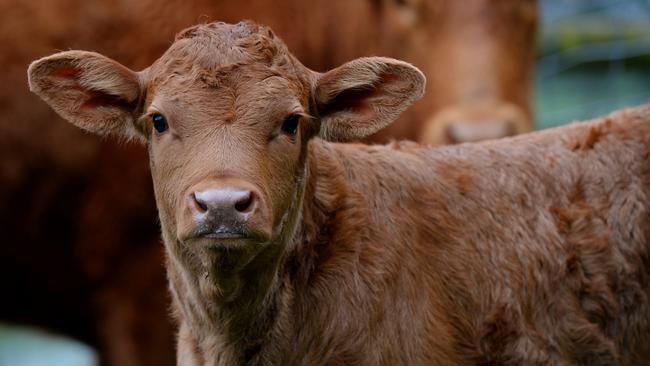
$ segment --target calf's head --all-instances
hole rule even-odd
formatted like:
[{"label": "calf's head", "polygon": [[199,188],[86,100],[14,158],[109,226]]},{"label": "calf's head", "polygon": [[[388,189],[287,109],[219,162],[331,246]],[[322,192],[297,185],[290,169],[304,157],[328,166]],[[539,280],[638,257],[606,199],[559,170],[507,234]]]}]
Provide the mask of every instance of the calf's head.
[{"label": "calf's head", "polygon": [[375,57],[354,60],[326,73],[313,72],[302,65],[288,52],[285,45],[268,28],[247,22],[234,25],[219,23],[203,24],[182,31],[164,55],[143,71],[135,72],[100,54],[81,51],[62,52],[36,61],[29,66],[30,89],[44,99],[59,115],[85,130],[102,135],[113,135],[147,142],[151,170],[165,243],[172,254],[187,259],[192,266],[203,267],[213,251],[241,252],[230,265],[235,267],[246,263],[266,246],[284,244],[299,211],[307,168],[307,141],[314,137],[342,141],[362,138],[384,127],[423,93],[424,77],[415,67],[397,60]]}]

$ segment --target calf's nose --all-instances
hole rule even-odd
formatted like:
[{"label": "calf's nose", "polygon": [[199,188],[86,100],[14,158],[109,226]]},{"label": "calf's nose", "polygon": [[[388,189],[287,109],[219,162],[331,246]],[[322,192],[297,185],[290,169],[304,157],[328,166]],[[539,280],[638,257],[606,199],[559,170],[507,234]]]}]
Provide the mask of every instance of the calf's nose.
[{"label": "calf's nose", "polygon": [[221,188],[219,189],[209,189],[193,192],[190,198],[192,209],[195,213],[202,214],[206,214],[206,216],[220,218],[227,218],[231,221],[241,222],[246,221],[249,217],[253,215],[258,206],[256,194],[250,190],[245,190],[233,188]]}]

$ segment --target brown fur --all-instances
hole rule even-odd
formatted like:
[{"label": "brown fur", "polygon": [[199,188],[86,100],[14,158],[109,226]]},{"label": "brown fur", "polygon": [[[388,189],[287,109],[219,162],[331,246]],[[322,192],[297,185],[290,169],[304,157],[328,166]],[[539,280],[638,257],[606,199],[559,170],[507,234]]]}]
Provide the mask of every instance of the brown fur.
[{"label": "brown fur", "polygon": [[[35,103],[24,81],[25,66],[32,60],[57,50],[86,49],[105,54],[132,68],[142,68],[163,53],[178,30],[205,19],[224,19],[232,22],[251,18],[272,26],[304,64],[316,70],[327,70],[355,57],[374,54],[397,57],[417,65],[429,75],[427,95],[384,132],[367,139],[374,142],[406,137],[416,140],[425,121],[456,98],[448,93],[456,80],[446,63],[492,58],[495,66],[504,63],[513,74],[500,72],[496,98],[515,103],[520,109],[528,110],[529,69],[533,58],[511,53],[534,49],[533,32],[503,31],[497,37],[501,51],[474,57],[443,57],[438,54],[449,48],[433,47],[442,43],[472,49],[476,41],[463,37],[461,42],[444,41],[471,23],[486,28],[499,13],[515,15],[515,19],[495,22],[501,27],[534,29],[534,5],[531,12],[509,12],[507,5],[494,12],[466,11],[488,1],[464,2],[440,0],[414,1],[380,0],[333,0],[271,2],[267,1],[206,0],[153,2],[149,0],[95,2],[78,0],[22,1],[0,0],[0,13],[4,14],[0,29],[0,41],[9,52],[0,52],[0,64],[4,70],[0,94],[0,202],[5,202],[0,217],[6,228],[3,239],[13,245],[3,253],[1,289],[10,300],[2,303],[0,310],[4,321],[29,323],[73,336],[97,348],[103,363],[119,365],[161,364],[173,354],[171,327],[166,318],[166,293],[161,250],[152,189],[147,168],[146,152],[138,145],[99,140],[61,121],[44,103]],[[139,263],[148,263],[138,282],[121,274],[143,271]],[[445,19],[456,13],[466,20],[454,20],[452,27]],[[524,43],[509,41],[525,34],[530,40]],[[487,115],[481,110],[477,120],[495,120]],[[503,75],[520,75],[512,80]],[[134,249],[141,258],[134,261]],[[533,20],[525,24],[516,19]],[[141,328],[151,329],[142,335]],[[512,4],[529,2],[513,0]],[[488,70],[485,75],[497,75]]]},{"label": "brown fur", "polygon": [[[323,75],[305,69],[267,28],[250,24],[198,26],[182,34],[163,57],[142,73],[124,74],[121,65],[104,77],[141,80],[139,107],[121,106],[134,115],[135,126],[149,142],[151,167],[167,255],[167,269],[179,325],[179,364],[503,364],[646,364],[649,349],[648,222],[650,107],[624,111],[609,118],[500,141],[432,149],[409,143],[375,146],[330,143],[314,135],[336,140],[361,136],[379,128],[421,93],[424,80],[417,70],[405,63],[383,58],[359,59]],[[270,231],[253,219],[248,225],[265,233],[263,238],[221,242],[185,239],[194,226],[183,201],[194,185],[233,178],[244,179],[259,188],[271,214],[257,218],[271,225]],[[94,117],[100,110],[78,117],[76,100],[58,100],[59,88],[92,86],[115,63],[107,59],[68,76],[57,84],[48,66],[91,65],[80,60],[97,60],[96,54],[72,51],[37,60],[30,68],[30,87],[75,124],[99,132],[115,132],[101,127],[114,122]],[[274,133],[287,113],[303,115],[297,139]],[[171,128],[162,134],[152,132],[148,117],[154,111],[167,115]],[[116,97],[128,96],[117,81],[108,93]],[[337,91],[350,98],[345,104],[330,103]],[[347,88],[374,90],[370,93],[350,93]],[[131,133],[127,118],[121,134]],[[214,58],[204,58],[212,46]],[[386,78],[383,69],[395,70]],[[576,142],[587,149],[572,149]]]}]

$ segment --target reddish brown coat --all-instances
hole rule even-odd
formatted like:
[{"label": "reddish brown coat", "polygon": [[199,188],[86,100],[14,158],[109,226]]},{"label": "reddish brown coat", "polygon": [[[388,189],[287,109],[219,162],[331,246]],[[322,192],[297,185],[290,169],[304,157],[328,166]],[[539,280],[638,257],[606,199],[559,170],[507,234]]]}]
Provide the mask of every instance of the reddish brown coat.
[{"label": "reddish brown coat", "polygon": [[[422,93],[423,75],[406,63],[383,58],[358,59],[324,74],[313,73],[299,64],[267,29],[249,24],[213,24],[187,29],[154,66],[137,74],[98,54],[72,50],[42,59],[30,66],[30,86],[59,113],[78,126],[100,134],[117,134],[149,140],[152,173],[168,259],[167,264],[176,313],[180,323],[178,361],[182,364],[500,364],[644,364],[650,348],[648,262],[650,109],[646,107],[625,111],[605,119],[499,141],[431,149],[408,143],[377,146],[331,143],[314,136],[335,140],[352,140],[381,128]],[[237,178],[258,188],[263,225],[251,220],[258,236],[232,240],[191,237],[195,218],[187,212],[187,197],[194,197],[192,186]],[[301,113],[303,122],[295,138],[275,132],[287,113]],[[152,133],[151,115],[167,115],[170,129]]]}]

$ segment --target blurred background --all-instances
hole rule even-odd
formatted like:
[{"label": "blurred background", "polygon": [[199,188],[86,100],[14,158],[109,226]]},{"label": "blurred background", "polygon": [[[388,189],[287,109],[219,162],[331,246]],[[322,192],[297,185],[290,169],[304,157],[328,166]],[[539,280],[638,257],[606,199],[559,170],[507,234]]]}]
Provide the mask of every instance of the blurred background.
[{"label": "blurred background", "polygon": [[422,69],[428,77],[427,95],[388,129],[366,141],[372,144],[405,138],[435,145],[496,138],[596,117],[617,109],[650,102],[650,0],[329,0],[299,1],[172,0],[163,3],[150,0],[51,0],[0,0],[0,67],[0,213],[3,236],[0,263],[0,366],[51,365],[174,365],[175,354],[164,268],[164,253],[160,239],[145,150],[142,146],[120,144],[87,135],[61,120],[41,100],[27,90],[26,69],[30,61],[61,50],[80,49],[98,51],[136,70],[146,67],[170,45],[176,32],[197,22],[219,20],[234,22],[248,18],[271,26],[305,65],[321,72],[358,56],[381,55],[407,60]]},{"label": "blurred background", "polygon": [[650,1],[644,0],[548,0],[539,2],[541,19],[538,40],[538,53],[535,85],[535,115],[538,128],[560,125],[572,120],[581,120],[602,115],[619,108],[641,104],[650,100]]}]

